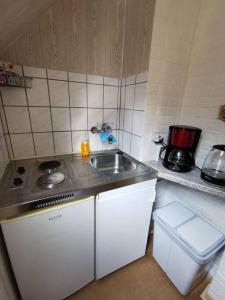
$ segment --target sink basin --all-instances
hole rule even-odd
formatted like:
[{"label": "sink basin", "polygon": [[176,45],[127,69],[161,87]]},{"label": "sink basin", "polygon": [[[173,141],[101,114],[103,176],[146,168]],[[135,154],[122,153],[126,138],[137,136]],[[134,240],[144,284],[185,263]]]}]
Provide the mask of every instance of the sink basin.
[{"label": "sink basin", "polygon": [[101,154],[93,156],[90,158],[90,162],[93,167],[99,171],[108,174],[116,174],[134,170],[137,168],[137,163],[130,158],[120,153],[115,153],[111,154]]}]

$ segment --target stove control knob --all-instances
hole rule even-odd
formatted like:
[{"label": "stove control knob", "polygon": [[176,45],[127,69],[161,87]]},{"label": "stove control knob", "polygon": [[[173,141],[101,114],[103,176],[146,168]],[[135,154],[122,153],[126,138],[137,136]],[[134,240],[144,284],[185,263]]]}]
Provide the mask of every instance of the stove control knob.
[{"label": "stove control knob", "polygon": [[14,185],[17,186],[22,185],[23,181],[20,177],[16,177],[15,179],[14,177]]},{"label": "stove control knob", "polygon": [[25,169],[22,165],[20,168],[19,166],[17,170],[19,174],[24,174],[25,173]]}]

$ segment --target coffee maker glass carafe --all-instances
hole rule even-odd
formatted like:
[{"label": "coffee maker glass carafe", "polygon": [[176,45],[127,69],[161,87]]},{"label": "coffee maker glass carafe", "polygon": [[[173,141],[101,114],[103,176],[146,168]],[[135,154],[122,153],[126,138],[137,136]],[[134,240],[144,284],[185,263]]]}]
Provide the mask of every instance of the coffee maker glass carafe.
[{"label": "coffee maker glass carafe", "polygon": [[205,160],[202,167],[201,176],[202,179],[210,183],[220,186],[225,186],[225,145],[214,145]]},{"label": "coffee maker glass carafe", "polygon": [[201,132],[201,129],[194,127],[182,125],[175,125],[169,127],[168,143],[167,143],[165,156],[163,161],[163,165],[167,168],[173,171],[178,172],[186,172],[190,171],[195,164],[194,156]]}]

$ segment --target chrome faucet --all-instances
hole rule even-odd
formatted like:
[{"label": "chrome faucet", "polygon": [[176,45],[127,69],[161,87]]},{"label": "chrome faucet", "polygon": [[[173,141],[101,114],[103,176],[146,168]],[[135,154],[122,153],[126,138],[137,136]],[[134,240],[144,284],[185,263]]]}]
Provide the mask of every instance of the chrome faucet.
[{"label": "chrome faucet", "polygon": [[[112,134],[112,130],[111,125],[110,127],[107,123],[103,123],[101,127],[101,129],[99,129],[95,126],[94,125],[91,129],[91,132],[94,134],[100,134],[100,139],[101,137],[102,142],[106,142],[106,141],[110,144],[112,144],[114,142],[115,138]],[[103,136],[105,132],[106,134],[106,135],[104,138]]]},{"label": "chrome faucet", "polygon": [[99,129],[95,126],[91,127],[91,132],[94,134],[98,133],[105,132],[111,133],[112,131],[111,125],[110,127],[107,123],[103,123],[101,127],[101,129]]}]

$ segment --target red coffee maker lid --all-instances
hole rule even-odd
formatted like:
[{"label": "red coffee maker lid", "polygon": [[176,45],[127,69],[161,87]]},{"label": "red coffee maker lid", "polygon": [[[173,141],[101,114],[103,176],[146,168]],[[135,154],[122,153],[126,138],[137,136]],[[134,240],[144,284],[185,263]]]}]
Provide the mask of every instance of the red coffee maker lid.
[{"label": "red coffee maker lid", "polygon": [[193,145],[196,134],[201,132],[201,129],[200,129],[196,127],[179,125],[175,125],[175,126],[169,126],[171,134],[169,144],[170,142],[170,145],[181,148],[191,148]]}]

